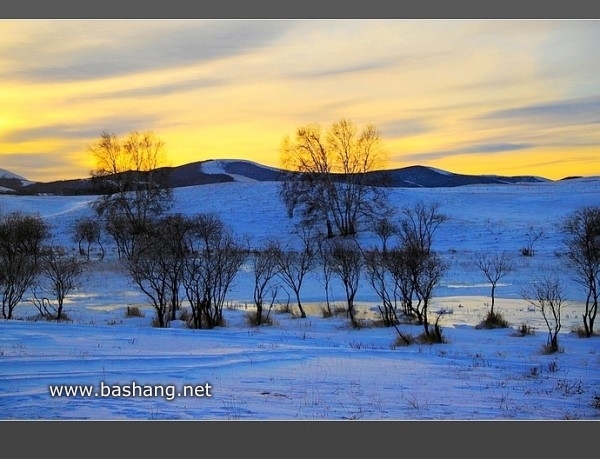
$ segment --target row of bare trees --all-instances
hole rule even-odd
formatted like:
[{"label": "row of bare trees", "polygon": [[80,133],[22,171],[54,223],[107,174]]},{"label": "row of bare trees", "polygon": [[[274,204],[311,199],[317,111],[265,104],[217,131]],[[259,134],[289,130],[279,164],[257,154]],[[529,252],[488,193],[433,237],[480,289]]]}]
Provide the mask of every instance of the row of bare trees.
[{"label": "row of bare trees", "polygon": [[169,321],[176,318],[176,312],[181,307],[181,292],[184,292],[192,312],[192,326],[196,328],[212,328],[222,324],[225,296],[233,280],[246,257],[247,250],[235,241],[231,232],[225,226],[218,217],[208,214],[202,214],[190,217],[172,213],[148,224],[146,232],[139,238],[134,250],[124,262],[126,270],[134,283],[148,298],[155,309],[157,326],[165,327]]},{"label": "row of bare trees", "polygon": [[60,321],[63,317],[64,299],[77,287],[84,268],[80,259],[69,253],[65,248],[51,244],[51,235],[49,226],[39,215],[27,214],[17,211],[0,215],[0,290],[2,294],[2,318],[12,320],[16,308],[29,289],[33,295],[32,301],[42,316]]}]

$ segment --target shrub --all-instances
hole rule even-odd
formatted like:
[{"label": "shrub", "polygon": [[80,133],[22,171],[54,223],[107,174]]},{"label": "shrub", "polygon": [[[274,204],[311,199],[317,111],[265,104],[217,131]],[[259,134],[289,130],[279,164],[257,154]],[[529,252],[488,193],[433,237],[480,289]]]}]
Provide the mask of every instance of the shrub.
[{"label": "shrub", "polygon": [[159,315],[155,315],[152,320],[151,325],[152,327],[159,328],[167,328],[171,325],[169,325],[169,321],[165,318],[164,325],[161,326],[160,320],[158,316]]},{"label": "shrub", "polygon": [[[247,313],[247,319],[248,323],[252,326],[257,326],[259,325],[258,321],[258,314],[256,311],[252,311]],[[261,323],[260,325],[274,325],[275,322],[270,314],[267,315],[263,314],[262,317]]]},{"label": "shrub", "polygon": [[524,323],[523,323],[516,329],[512,335],[515,336],[522,337],[526,336],[533,335],[535,334],[535,330],[530,326]]},{"label": "shrub", "polygon": [[403,333],[398,333],[398,334],[393,344],[392,348],[399,347],[403,347],[411,345],[415,343],[417,339],[412,335],[411,334]]},{"label": "shrub", "polygon": [[572,328],[573,333],[574,333],[580,338],[584,338],[588,337],[588,335],[583,325],[577,325]]},{"label": "shrub", "polygon": [[489,310],[484,320],[478,324],[475,328],[480,329],[487,329],[508,328],[510,325],[500,312],[496,311],[493,312]]},{"label": "shrub", "polygon": [[441,328],[436,328],[436,332],[428,334],[424,333],[424,332],[419,335],[416,339],[420,344],[439,344],[448,342],[443,336],[441,332]]},{"label": "shrub", "polygon": [[144,315],[140,308],[136,306],[127,306],[126,311],[126,317],[144,317]]},{"label": "shrub", "polygon": [[520,250],[522,256],[529,257],[533,257],[533,251],[527,247],[522,247]]},{"label": "shrub", "polygon": [[331,310],[324,307],[321,307],[320,312],[321,310],[321,316],[324,318],[330,318],[335,314]]},{"label": "shrub", "polygon": [[592,402],[592,406],[595,408],[600,410],[600,396],[599,394],[595,394],[593,397]]},{"label": "shrub", "polygon": [[543,345],[541,350],[542,354],[546,355],[550,355],[558,352],[560,353],[564,352],[562,348],[556,345],[556,347],[552,342],[548,342]]},{"label": "shrub", "polygon": [[180,311],[179,316],[179,320],[180,320],[186,323],[190,323],[192,321],[192,317],[188,309],[183,309],[183,307]]}]

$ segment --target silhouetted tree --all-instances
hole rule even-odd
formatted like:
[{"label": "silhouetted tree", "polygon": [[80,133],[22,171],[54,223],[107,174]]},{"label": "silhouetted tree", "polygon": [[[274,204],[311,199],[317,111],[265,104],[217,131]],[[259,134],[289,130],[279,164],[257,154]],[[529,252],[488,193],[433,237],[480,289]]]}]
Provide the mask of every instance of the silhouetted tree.
[{"label": "silhouetted tree", "polygon": [[91,174],[100,196],[93,205],[98,216],[105,219],[108,233],[114,238],[119,250],[119,256],[129,257],[135,248],[135,243],[146,231],[149,221],[161,215],[172,206],[172,193],[168,185],[165,169],[160,168],[166,157],[164,142],[151,131],[142,132],[132,131],[125,140],[119,140],[115,134],[103,131],[99,140],[88,147],[95,160],[96,165]]},{"label": "silhouetted tree", "polygon": [[368,281],[381,300],[381,305],[378,305],[381,318],[385,326],[395,326],[398,322],[396,311],[396,285],[388,265],[388,251],[379,251],[378,247],[364,252],[365,267]]},{"label": "silhouetted tree", "polygon": [[360,325],[356,319],[356,315],[354,302],[359,285],[361,275],[364,265],[364,261],[361,250],[357,242],[353,239],[335,239],[328,247],[326,255],[330,267],[333,273],[339,278],[343,285],[345,290],[347,303],[346,314],[350,319],[352,326],[356,328]]},{"label": "silhouetted tree", "polygon": [[527,242],[526,246],[521,249],[522,255],[532,257],[535,255],[535,251],[534,246],[536,242],[546,235],[543,229],[534,226],[530,226],[526,233],[526,238]]},{"label": "silhouetted tree", "polygon": [[400,238],[403,244],[416,248],[424,252],[429,252],[432,248],[432,244],[434,235],[440,225],[448,220],[447,216],[440,212],[440,203],[434,202],[428,204],[422,201],[420,201],[411,206],[407,206],[402,209],[402,216],[399,227]]},{"label": "silhouetted tree", "polygon": [[[427,204],[423,202],[418,202],[411,206],[406,206],[402,211],[402,218],[399,226],[401,262],[395,261],[394,272],[400,289],[406,297],[405,301],[410,310],[424,327],[425,335],[430,336],[428,316],[428,308],[434,289],[438,284],[447,268],[446,264],[433,249],[433,238],[440,225],[449,218],[440,212],[440,204],[435,202]],[[437,339],[442,340],[436,325]]]},{"label": "silhouetted tree", "polygon": [[298,308],[303,319],[307,316],[302,306],[300,298],[300,292],[306,274],[314,268],[317,254],[314,243],[309,230],[300,231],[301,247],[297,249],[291,247],[283,248],[278,248],[276,253],[278,266],[278,275],[286,285],[290,287],[294,293],[296,298]]},{"label": "silhouetted tree", "polygon": [[293,140],[289,135],[284,138],[281,148],[283,168],[290,171],[280,188],[280,195],[291,218],[297,210],[302,224],[312,227],[319,224],[325,226],[328,237],[332,237],[336,229],[341,236],[353,235],[357,233],[361,220],[375,218],[387,209],[385,193],[378,183],[374,183],[369,173],[384,167],[386,160],[378,130],[371,124],[366,125],[360,132],[354,124],[345,118],[334,123],[324,132],[319,125],[311,124],[298,128]]},{"label": "silhouetted tree", "polygon": [[600,294],[600,207],[589,206],[579,209],[564,219],[562,223],[562,231],[565,237],[564,242],[566,249],[566,259],[568,265],[574,274],[575,279],[586,291],[585,311],[582,317],[586,336],[591,337],[594,333],[594,324],[597,313]]},{"label": "silhouetted tree", "polygon": [[63,311],[64,301],[67,296],[80,285],[80,280],[85,268],[84,264],[78,257],[68,254],[64,247],[57,246],[45,248],[39,260],[39,278],[34,293],[33,301],[41,315],[60,321],[63,317]]},{"label": "silhouetted tree", "polygon": [[375,223],[373,229],[374,233],[378,236],[382,243],[382,251],[386,253],[389,239],[398,233],[399,229],[397,225],[395,224],[386,216],[378,219]]},{"label": "silhouetted tree", "polygon": [[[78,245],[79,252],[81,255],[85,255],[89,261],[91,247],[94,243],[99,245],[102,259],[104,256],[104,248],[101,241],[101,225],[98,219],[89,217],[84,217],[76,220],[73,230],[73,238]],[[87,245],[86,250],[84,250],[83,245],[84,241]]]},{"label": "silhouetted tree", "polygon": [[[157,220],[146,223],[146,231],[140,235],[130,254],[125,261],[126,270],[135,284],[150,300],[156,311],[156,322],[159,327],[166,327],[169,321],[175,319],[175,312],[179,306],[179,293],[183,280],[183,265],[189,252],[186,237],[191,227],[188,218],[180,215],[169,215]],[[167,316],[170,311],[172,316]]]},{"label": "silhouetted tree", "polygon": [[280,249],[276,242],[269,241],[254,252],[251,258],[252,267],[252,271],[254,278],[254,301],[256,308],[256,317],[255,321],[256,325],[262,325],[264,320],[269,318],[264,315],[264,305],[266,294],[276,287],[271,283],[275,277],[279,272],[278,253]]},{"label": "silhouetted tree", "polygon": [[514,265],[510,257],[506,252],[499,253],[501,254],[495,253],[491,254],[483,253],[476,255],[475,260],[475,264],[482,272],[486,278],[491,284],[491,307],[489,313],[490,317],[494,315],[495,296],[495,292],[498,282],[504,277],[511,273],[514,269]]},{"label": "silhouetted tree", "polygon": [[28,215],[17,211],[7,214],[0,215],[0,290],[2,294],[2,314],[4,319],[12,319],[15,307],[20,303],[24,294],[33,284],[38,272],[38,263],[44,241],[49,237],[49,226],[37,215]]},{"label": "silhouetted tree", "polygon": [[548,329],[548,338],[546,348],[549,353],[559,352],[558,334],[561,329],[561,312],[563,303],[565,299],[563,289],[558,275],[546,272],[530,284],[522,288],[521,293],[523,298],[541,312]]},{"label": "silhouetted tree", "polygon": [[185,259],[183,281],[187,297],[192,309],[193,328],[212,328],[223,324],[223,308],[226,296],[235,277],[247,257],[247,250],[235,241],[233,234],[224,224],[218,216],[211,214],[200,214],[192,218],[193,225],[190,240],[191,254]]}]

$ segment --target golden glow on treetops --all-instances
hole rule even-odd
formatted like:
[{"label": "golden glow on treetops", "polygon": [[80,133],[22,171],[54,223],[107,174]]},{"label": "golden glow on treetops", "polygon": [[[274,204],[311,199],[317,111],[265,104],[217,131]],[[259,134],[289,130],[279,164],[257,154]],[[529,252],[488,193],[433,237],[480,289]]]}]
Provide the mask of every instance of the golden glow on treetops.
[{"label": "golden glow on treetops", "polygon": [[278,168],[282,139],[307,123],[328,125],[344,117],[361,126],[371,122],[378,128],[392,168],[421,164],[463,174],[536,175],[554,179],[576,175],[600,175],[600,53],[596,50],[600,37],[600,20],[103,20],[1,20],[0,27],[0,167],[35,181],[45,181],[87,177],[94,162],[87,149],[106,130],[122,136],[133,130],[152,131],[164,141],[170,166],[217,158],[246,159]]}]

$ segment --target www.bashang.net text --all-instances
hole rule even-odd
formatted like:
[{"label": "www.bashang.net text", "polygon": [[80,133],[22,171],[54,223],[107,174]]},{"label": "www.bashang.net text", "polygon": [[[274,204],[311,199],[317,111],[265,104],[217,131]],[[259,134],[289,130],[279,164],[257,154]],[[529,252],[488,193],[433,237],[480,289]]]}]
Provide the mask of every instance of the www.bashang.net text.
[{"label": "www.bashang.net text", "polygon": [[136,397],[146,398],[155,397],[160,397],[170,401],[178,397],[212,397],[212,387],[210,383],[206,383],[198,385],[183,385],[179,389],[174,385],[146,385],[133,382],[129,384],[108,384],[101,381],[99,386],[91,385],[49,385],[50,397],[79,397],[102,398],[113,397],[117,398],[121,397],[125,398]]}]

